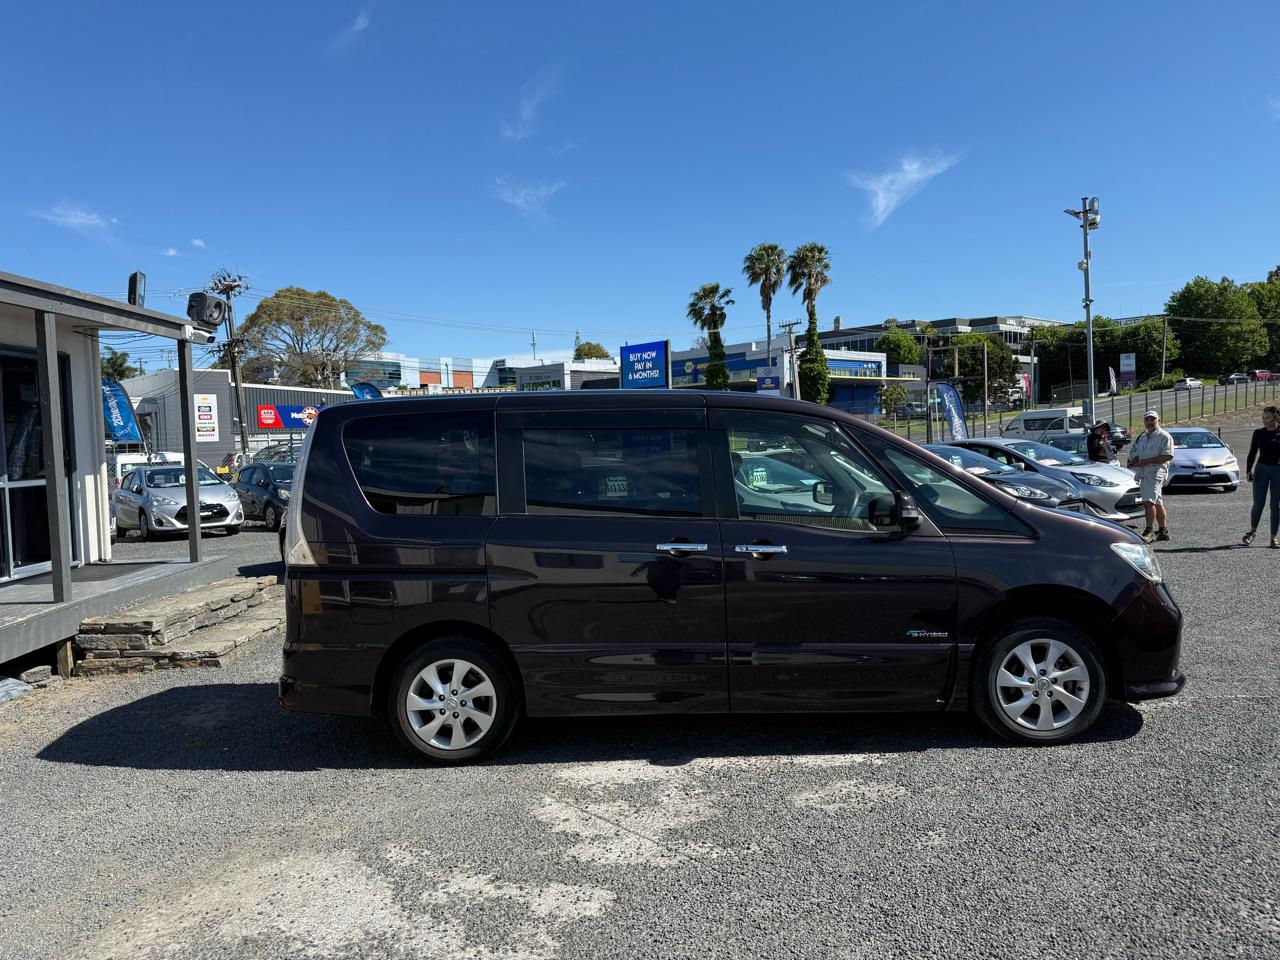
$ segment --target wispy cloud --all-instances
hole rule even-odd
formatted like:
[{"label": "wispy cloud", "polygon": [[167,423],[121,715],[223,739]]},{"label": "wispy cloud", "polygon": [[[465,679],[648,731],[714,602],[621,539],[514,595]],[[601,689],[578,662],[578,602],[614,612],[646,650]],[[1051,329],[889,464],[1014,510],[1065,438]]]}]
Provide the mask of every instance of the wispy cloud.
[{"label": "wispy cloud", "polygon": [[527,214],[539,217],[547,217],[546,206],[550,199],[565,186],[563,182],[549,183],[525,186],[514,183],[503,177],[496,177],[495,182],[495,194],[497,198]]},{"label": "wispy cloud", "polygon": [[573,142],[567,142],[559,146],[551,148],[549,152],[552,157],[557,159],[575,149],[577,145]]},{"label": "wispy cloud", "polygon": [[338,34],[329,45],[334,49],[347,45],[370,27],[373,5],[371,1],[360,8],[353,22]]},{"label": "wispy cloud", "polygon": [[204,240],[199,238],[192,238],[189,243],[194,247],[199,249],[203,249],[207,246]]},{"label": "wispy cloud", "polygon": [[171,247],[164,249],[163,256],[168,257],[176,257],[180,255],[178,249]]},{"label": "wispy cloud", "polygon": [[559,73],[553,70],[541,72],[525,85],[521,92],[518,105],[518,118],[514,123],[504,122],[500,125],[500,133],[502,137],[516,141],[522,140],[536,132],[538,115],[543,103],[558,91],[559,83]]},{"label": "wispy cloud", "polygon": [[80,232],[98,231],[104,229],[108,224],[117,222],[115,218],[106,218],[94,212],[86,210],[80,207],[67,204],[58,204],[49,210],[33,212],[31,215],[57,225]]},{"label": "wispy cloud", "polygon": [[866,192],[870,208],[873,228],[880,226],[893,212],[896,208],[918,192],[932,179],[954,166],[958,160],[957,156],[936,154],[927,157],[905,156],[896,168],[880,174],[849,173],[848,178],[852,185]]}]

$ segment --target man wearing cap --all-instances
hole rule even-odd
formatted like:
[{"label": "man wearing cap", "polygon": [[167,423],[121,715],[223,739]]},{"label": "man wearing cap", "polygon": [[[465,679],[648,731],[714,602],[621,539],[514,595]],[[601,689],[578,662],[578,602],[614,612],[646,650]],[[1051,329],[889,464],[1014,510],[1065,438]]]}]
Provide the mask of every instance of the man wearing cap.
[{"label": "man wearing cap", "polygon": [[1093,462],[1110,464],[1115,458],[1115,454],[1110,442],[1110,430],[1108,422],[1104,420],[1098,420],[1090,425],[1090,430],[1087,440],[1087,447],[1088,459]]},{"label": "man wearing cap", "polygon": [[[1167,541],[1171,539],[1167,529],[1167,516],[1162,497],[1162,489],[1168,474],[1167,464],[1172,461],[1174,445],[1171,435],[1159,426],[1159,413],[1150,409],[1144,416],[1144,431],[1133,441],[1127,467],[1134,470],[1140,486],[1139,500],[1143,505],[1146,521],[1142,535],[1145,540]],[[1153,538],[1153,524],[1158,524],[1158,529]]]}]

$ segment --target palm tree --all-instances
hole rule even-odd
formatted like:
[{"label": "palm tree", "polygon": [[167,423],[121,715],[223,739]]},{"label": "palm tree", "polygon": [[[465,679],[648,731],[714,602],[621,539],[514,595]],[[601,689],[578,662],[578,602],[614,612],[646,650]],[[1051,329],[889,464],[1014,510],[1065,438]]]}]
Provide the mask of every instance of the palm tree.
[{"label": "palm tree", "polygon": [[705,387],[710,390],[728,390],[729,380],[720,332],[727,319],[726,306],[735,303],[730,297],[732,291],[728,288],[722,289],[718,283],[706,283],[692,293],[687,313],[689,319],[706,334],[708,341],[708,362],[705,378]]},{"label": "palm tree", "polygon": [[788,263],[788,285],[791,293],[801,293],[808,315],[808,324],[805,347],[798,362],[801,398],[822,404],[828,403],[830,391],[830,376],[828,364],[818,334],[816,307],[817,294],[829,283],[830,258],[827,249],[820,244],[811,242],[802,245],[793,252]]},{"label": "palm tree", "polygon": [[784,281],[787,267],[787,254],[780,245],[763,243],[756,246],[744,257],[743,272],[750,285],[758,286],[762,308],[766,315],[766,351],[769,359],[768,364],[772,369],[772,339],[771,310],[772,300]]}]

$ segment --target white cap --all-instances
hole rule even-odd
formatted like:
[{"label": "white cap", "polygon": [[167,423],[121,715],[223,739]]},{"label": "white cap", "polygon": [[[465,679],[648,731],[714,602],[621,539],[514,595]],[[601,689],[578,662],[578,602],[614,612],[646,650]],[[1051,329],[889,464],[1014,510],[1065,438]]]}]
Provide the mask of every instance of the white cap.
[{"label": "white cap", "polygon": [[1154,410],[1149,410],[1144,414],[1144,418],[1152,418],[1159,419],[1159,413]]}]

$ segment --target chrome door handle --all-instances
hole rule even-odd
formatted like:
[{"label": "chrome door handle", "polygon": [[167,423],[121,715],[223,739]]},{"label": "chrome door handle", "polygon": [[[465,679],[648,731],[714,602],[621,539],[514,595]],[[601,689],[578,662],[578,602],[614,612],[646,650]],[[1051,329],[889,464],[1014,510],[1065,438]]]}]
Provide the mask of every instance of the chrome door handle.
[{"label": "chrome door handle", "polygon": [[678,553],[707,552],[708,544],[698,543],[670,542],[672,543],[660,543],[655,545],[655,550],[674,554]]},{"label": "chrome door handle", "polygon": [[758,544],[740,544],[735,547],[735,552],[750,554],[754,556],[785,555],[788,549],[786,545]]}]

